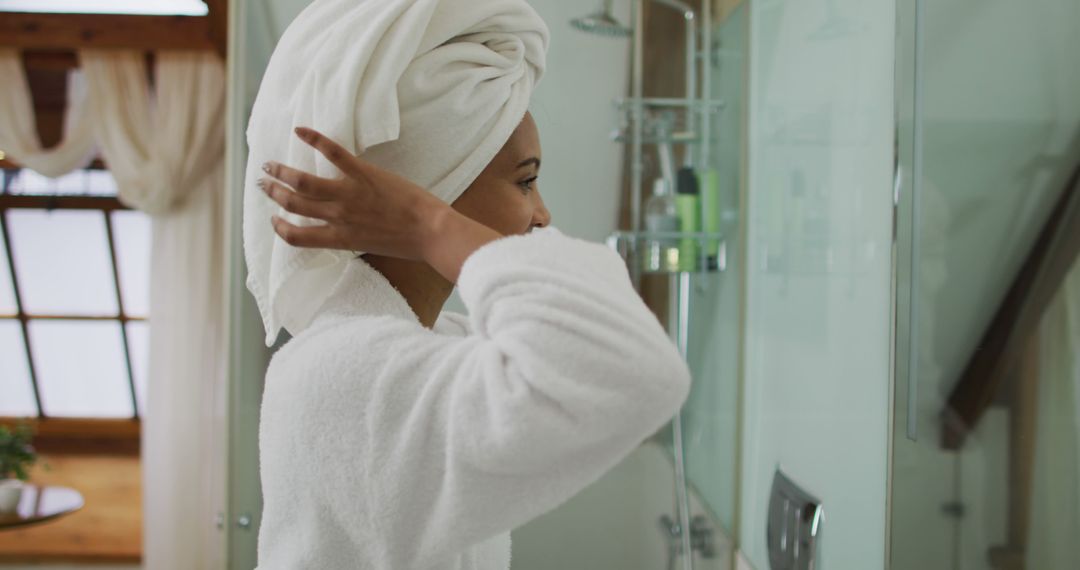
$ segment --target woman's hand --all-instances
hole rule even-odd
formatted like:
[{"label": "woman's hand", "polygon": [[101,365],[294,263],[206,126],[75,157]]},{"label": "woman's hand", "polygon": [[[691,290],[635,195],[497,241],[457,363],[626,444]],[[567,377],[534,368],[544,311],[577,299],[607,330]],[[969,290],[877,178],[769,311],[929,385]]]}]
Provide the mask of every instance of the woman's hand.
[{"label": "woman's hand", "polygon": [[272,161],[262,167],[269,176],[258,180],[259,187],[286,211],[324,221],[326,225],[299,227],[275,216],[271,220],[276,233],[292,246],[360,251],[386,256],[427,262],[451,282],[456,282],[461,266],[470,254],[481,246],[500,237],[495,231],[460,214],[422,188],[402,177],[360,159],[323,135],[311,129],[297,128],[296,135],[318,150],[346,175],[339,179],[322,178]]}]

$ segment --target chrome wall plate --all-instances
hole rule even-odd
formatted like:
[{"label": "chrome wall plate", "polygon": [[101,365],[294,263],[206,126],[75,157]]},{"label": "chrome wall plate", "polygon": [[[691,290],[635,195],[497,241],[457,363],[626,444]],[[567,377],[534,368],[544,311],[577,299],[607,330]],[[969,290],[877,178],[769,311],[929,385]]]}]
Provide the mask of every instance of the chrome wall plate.
[{"label": "chrome wall plate", "polygon": [[813,570],[816,566],[816,557],[823,524],[823,508],[820,501],[797,485],[778,468],[772,486],[767,527],[767,544],[769,555],[769,563],[771,570]]}]

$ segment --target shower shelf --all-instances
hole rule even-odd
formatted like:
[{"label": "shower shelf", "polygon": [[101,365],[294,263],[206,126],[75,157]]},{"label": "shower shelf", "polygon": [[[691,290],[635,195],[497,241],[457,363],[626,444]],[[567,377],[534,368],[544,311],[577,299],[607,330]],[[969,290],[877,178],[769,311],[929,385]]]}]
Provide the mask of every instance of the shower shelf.
[{"label": "shower shelf", "polygon": [[632,109],[639,106],[644,107],[656,107],[710,109],[715,112],[726,106],[726,101],[719,99],[706,100],[678,98],[618,98],[614,100],[614,105],[620,109]]},{"label": "shower shelf", "polygon": [[[657,135],[645,134],[641,139],[642,144],[660,144],[664,143],[679,144],[696,143],[701,139],[695,133],[689,132],[677,132],[665,137]],[[616,130],[612,132],[610,137],[612,141],[623,143],[631,142],[632,136],[620,130]]]},{"label": "shower shelf", "polygon": [[[620,254],[629,267],[648,274],[717,273],[725,271],[727,264],[726,239],[724,233],[680,232],[616,231],[607,238],[607,245]],[[695,243],[698,253],[694,271],[644,269],[645,256],[649,254],[649,248],[657,244],[668,243],[677,248],[679,244],[683,244],[688,240]],[[711,246],[716,248],[715,264],[710,267],[708,252]]]},{"label": "shower shelf", "polygon": [[641,130],[639,134],[641,143],[650,145],[667,144],[690,145],[702,142],[698,129],[700,117],[706,114],[715,114],[722,110],[726,103],[722,100],[710,100],[667,98],[622,98],[614,101],[614,105],[621,117],[619,126],[611,132],[610,139],[616,142],[629,144],[634,142],[634,126],[640,120]]}]

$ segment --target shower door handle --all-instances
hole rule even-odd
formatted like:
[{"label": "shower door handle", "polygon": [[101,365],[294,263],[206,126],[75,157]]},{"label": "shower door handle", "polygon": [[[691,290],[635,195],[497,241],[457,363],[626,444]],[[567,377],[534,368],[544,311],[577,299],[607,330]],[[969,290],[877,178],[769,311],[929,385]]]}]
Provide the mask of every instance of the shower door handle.
[{"label": "shower door handle", "polygon": [[907,396],[906,437],[912,441],[917,441],[918,435],[919,328],[920,304],[921,226],[921,197],[924,180],[924,106],[925,84],[923,75],[925,67],[925,0],[915,0],[915,51],[913,123],[912,189],[911,204],[911,264],[909,288]]}]

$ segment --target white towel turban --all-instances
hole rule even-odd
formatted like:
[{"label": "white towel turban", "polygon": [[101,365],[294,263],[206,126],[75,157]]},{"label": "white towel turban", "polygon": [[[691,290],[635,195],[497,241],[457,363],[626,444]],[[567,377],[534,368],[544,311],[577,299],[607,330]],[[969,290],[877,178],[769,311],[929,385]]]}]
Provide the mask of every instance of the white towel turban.
[{"label": "white towel turban", "polygon": [[348,252],[293,248],[275,236],[269,219],[275,212],[300,226],[319,222],[284,213],[255,186],[264,162],[273,160],[326,177],[340,176],[338,169],[292,133],[295,126],[313,127],[370,162],[405,176],[448,203],[456,199],[491,161],[524,117],[533,90],[543,72],[549,33],[543,21],[524,0],[316,0],[290,24],[272,55],[253,108],[247,134],[249,153],[245,182],[244,245],[249,274],[247,284],[258,303],[270,345],[283,327],[294,335],[310,325],[352,255]]}]

